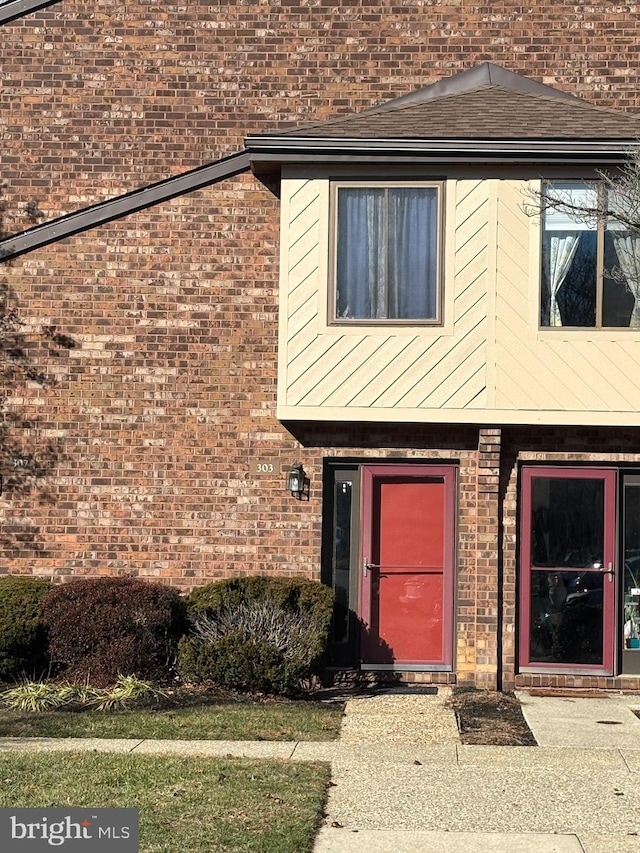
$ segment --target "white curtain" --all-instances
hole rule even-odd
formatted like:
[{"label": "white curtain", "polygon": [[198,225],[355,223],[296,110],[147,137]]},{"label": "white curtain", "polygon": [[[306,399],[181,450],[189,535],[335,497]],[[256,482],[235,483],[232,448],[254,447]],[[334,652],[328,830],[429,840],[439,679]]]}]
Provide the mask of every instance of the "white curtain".
[{"label": "white curtain", "polygon": [[551,293],[549,326],[563,326],[557,299],[558,292],[566,277],[576,252],[580,236],[579,232],[564,236],[550,236],[550,259],[549,280]]},{"label": "white curtain", "polygon": [[621,270],[626,280],[626,284],[635,301],[629,324],[630,328],[640,328],[640,235],[631,234],[619,235],[613,231],[613,240]]},{"label": "white curtain", "polygon": [[352,319],[434,319],[437,315],[437,288],[438,190],[433,187],[345,187],[338,189],[337,297],[336,316]]},{"label": "white curtain", "polygon": [[437,225],[438,207],[437,190],[433,188],[415,187],[388,189],[389,221],[389,262],[388,279],[389,301],[389,317],[404,319],[434,319],[437,315]]},{"label": "white curtain", "polygon": [[384,238],[385,214],[385,194],[383,189],[369,188],[340,188],[338,198],[337,300],[336,311],[337,317],[360,319],[385,318],[387,314],[386,289],[387,248]]}]

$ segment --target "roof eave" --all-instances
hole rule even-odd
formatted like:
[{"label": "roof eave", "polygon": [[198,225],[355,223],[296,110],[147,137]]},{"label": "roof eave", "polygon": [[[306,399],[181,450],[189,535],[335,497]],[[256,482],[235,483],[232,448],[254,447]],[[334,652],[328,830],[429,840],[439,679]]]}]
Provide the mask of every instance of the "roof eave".
[{"label": "roof eave", "polygon": [[472,154],[493,159],[497,156],[513,156],[538,159],[546,157],[574,157],[580,161],[589,156],[599,161],[602,156],[613,158],[617,161],[628,156],[629,149],[640,148],[640,141],[635,137],[607,139],[520,139],[476,138],[384,138],[294,137],[286,135],[247,136],[244,145],[254,159],[267,154],[281,153],[283,157],[297,154],[322,155],[373,153],[380,155],[412,154],[448,158],[457,155],[465,157]]},{"label": "roof eave", "polygon": [[248,136],[244,143],[250,156],[252,169],[258,177],[276,177],[283,164],[382,163],[494,164],[498,163],[527,164],[577,164],[602,167],[618,165],[628,159],[629,151],[640,146],[638,139],[561,140],[557,139],[377,139],[271,136]]},{"label": "roof eave", "polygon": [[59,3],[62,0],[6,0],[8,1],[0,4],[0,25],[6,24],[46,7]]}]

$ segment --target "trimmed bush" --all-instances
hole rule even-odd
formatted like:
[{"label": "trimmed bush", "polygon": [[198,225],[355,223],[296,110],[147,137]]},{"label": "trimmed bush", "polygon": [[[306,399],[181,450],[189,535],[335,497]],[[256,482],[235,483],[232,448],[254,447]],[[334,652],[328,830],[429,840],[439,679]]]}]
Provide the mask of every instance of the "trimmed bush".
[{"label": "trimmed bush", "polygon": [[47,634],[42,615],[42,602],[53,586],[49,581],[33,577],[7,576],[0,579],[0,680],[7,680],[26,675],[39,678],[47,668]]},{"label": "trimmed bush", "polygon": [[333,606],[333,593],[330,588],[313,581],[255,576],[222,581],[192,590],[187,601],[191,622],[191,633],[180,641],[177,666],[182,678],[197,682],[210,682],[226,688],[280,694],[294,694],[299,688],[301,682],[319,671],[323,661]]},{"label": "trimmed bush", "polygon": [[127,578],[101,578],[73,581],[56,588],[50,592],[43,604],[44,618],[49,630],[49,654],[51,661],[64,668],[65,675],[100,686],[112,683],[121,675],[131,675],[139,678],[162,679],[168,677],[178,639],[184,629],[184,606],[177,592],[166,585]]},{"label": "trimmed bush", "polygon": [[197,638],[184,638],[180,641],[179,666],[181,672],[191,681],[211,683],[227,689],[272,693],[288,693],[295,689],[298,681],[292,679],[287,669],[285,659],[281,653],[267,642],[253,639],[247,640],[241,630],[210,643]]}]

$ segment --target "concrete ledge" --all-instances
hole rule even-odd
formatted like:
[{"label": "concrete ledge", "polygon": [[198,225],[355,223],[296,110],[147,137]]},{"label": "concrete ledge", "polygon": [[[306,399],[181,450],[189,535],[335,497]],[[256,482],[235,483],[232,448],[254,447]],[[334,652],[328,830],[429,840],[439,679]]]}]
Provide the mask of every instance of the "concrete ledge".
[{"label": "concrete ledge", "polygon": [[162,740],[143,740],[135,749],[136,754],[180,755],[185,756],[196,755],[216,757],[251,758],[261,758],[286,760],[291,758],[296,746],[296,742],[239,741],[224,741]]},{"label": "concrete ledge", "polygon": [[0,738],[0,751],[18,751],[16,750],[35,752],[70,751],[89,751],[127,753],[133,751],[142,741],[138,739],[114,739],[80,738],[10,738]]}]

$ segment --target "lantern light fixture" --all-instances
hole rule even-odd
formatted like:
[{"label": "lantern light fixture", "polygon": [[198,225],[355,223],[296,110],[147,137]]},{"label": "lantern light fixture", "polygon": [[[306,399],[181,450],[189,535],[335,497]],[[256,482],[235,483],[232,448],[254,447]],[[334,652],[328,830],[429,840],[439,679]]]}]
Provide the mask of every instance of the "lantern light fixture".
[{"label": "lantern light fixture", "polygon": [[302,464],[297,462],[291,465],[287,478],[287,486],[292,495],[300,500],[309,498],[309,489],[310,481],[305,472]]}]

